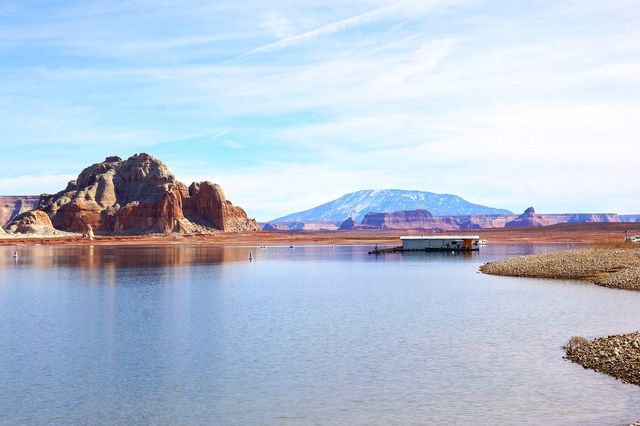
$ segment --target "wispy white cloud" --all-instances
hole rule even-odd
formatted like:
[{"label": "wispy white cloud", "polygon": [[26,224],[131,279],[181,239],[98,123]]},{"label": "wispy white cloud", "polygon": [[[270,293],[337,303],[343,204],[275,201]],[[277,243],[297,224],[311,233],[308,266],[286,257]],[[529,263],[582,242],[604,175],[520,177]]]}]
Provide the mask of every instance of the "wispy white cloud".
[{"label": "wispy white cloud", "polygon": [[280,11],[267,11],[261,24],[261,25],[267,32],[280,39],[288,38],[294,36],[295,32],[294,24]]},{"label": "wispy white cloud", "polygon": [[[405,14],[407,9],[415,9],[416,1],[400,1],[384,7],[379,8],[344,19],[323,25],[312,30],[303,33],[282,38],[279,40],[250,50],[234,59],[240,59],[257,54],[274,52],[286,48],[314,40],[320,37],[327,36],[349,30],[356,29],[364,25],[369,24],[396,15],[401,12]],[[427,8],[436,2],[424,0],[420,2],[421,8]]]}]

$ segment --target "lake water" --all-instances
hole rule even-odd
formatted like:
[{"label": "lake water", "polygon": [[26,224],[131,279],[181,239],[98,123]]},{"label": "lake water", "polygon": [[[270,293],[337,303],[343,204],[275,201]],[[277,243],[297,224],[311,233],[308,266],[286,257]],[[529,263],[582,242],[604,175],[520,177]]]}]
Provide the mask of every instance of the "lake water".
[{"label": "lake water", "polygon": [[573,334],[591,337],[640,329],[640,293],[607,289],[579,282],[507,278],[478,274],[478,267],[488,260],[563,247],[553,246],[491,245],[469,256],[442,253],[369,256],[370,246],[244,247],[167,246],[163,247],[22,247],[18,261],[12,258],[14,247],[0,247],[0,423],[5,424],[421,424],[450,424],[615,425],[640,420],[640,389],[563,360],[562,346]]}]

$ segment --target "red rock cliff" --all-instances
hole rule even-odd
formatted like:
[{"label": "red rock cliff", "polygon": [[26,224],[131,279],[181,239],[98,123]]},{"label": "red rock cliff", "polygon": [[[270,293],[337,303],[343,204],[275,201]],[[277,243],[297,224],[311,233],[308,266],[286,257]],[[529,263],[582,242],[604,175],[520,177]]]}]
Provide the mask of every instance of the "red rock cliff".
[{"label": "red rock cliff", "polygon": [[210,182],[194,183],[189,189],[177,179],[162,162],[145,153],[135,155],[124,161],[117,157],[109,157],[103,162],[95,164],[83,170],[75,181],[69,182],[66,189],[56,194],[41,196],[39,208],[48,214],[54,227],[61,230],[83,232],[89,224],[97,234],[135,234],[179,232],[184,233],[226,231],[251,231],[259,229],[255,221],[248,218],[244,210],[227,201],[221,187]]}]

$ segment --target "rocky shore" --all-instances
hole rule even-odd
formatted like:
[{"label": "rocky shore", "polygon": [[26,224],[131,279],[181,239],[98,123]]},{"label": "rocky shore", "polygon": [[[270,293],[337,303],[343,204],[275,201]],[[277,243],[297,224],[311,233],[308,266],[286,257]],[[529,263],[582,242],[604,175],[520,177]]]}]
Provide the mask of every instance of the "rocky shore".
[{"label": "rocky shore", "polygon": [[493,275],[546,278],[587,280],[602,286],[631,290],[640,290],[640,247],[631,247],[627,248],[597,248],[568,250],[511,258],[488,263],[479,268],[482,272]]},{"label": "rocky shore", "polygon": [[640,332],[627,334],[607,336],[589,341],[581,337],[573,337],[566,346],[566,358],[587,368],[610,375],[626,383],[640,385]]},{"label": "rocky shore", "polygon": [[[480,268],[482,272],[494,275],[508,276],[587,280],[602,286],[636,291],[640,290],[640,247],[629,246],[622,248],[610,248],[606,247],[571,250],[524,256],[487,263]],[[640,385],[640,332],[607,336],[590,341],[582,337],[572,337],[565,347],[566,353],[565,358],[581,365],[586,368],[610,375],[627,383]]]}]

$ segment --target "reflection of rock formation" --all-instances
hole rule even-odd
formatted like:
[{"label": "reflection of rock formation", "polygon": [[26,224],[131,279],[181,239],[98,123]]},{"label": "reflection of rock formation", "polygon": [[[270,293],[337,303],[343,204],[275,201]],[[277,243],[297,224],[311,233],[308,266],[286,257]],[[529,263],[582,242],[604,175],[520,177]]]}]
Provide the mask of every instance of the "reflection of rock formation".
[{"label": "reflection of rock formation", "polygon": [[[190,246],[175,245],[171,246],[125,246],[89,245],[88,246],[68,247],[36,246],[20,249],[19,264],[42,268],[61,267],[71,267],[108,270],[116,270],[120,268],[158,268],[185,265],[200,265],[217,264],[227,262],[246,262],[250,252],[256,253],[256,248],[222,247]],[[0,248],[6,250],[8,254],[13,252],[13,248]]]},{"label": "reflection of rock formation", "polygon": [[83,170],[76,180],[70,182],[65,190],[53,195],[41,195],[39,209],[50,217],[52,225],[57,229],[76,232],[85,232],[87,224],[96,232],[106,234],[135,234],[179,232],[184,233],[223,231],[245,231],[259,230],[255,220],[249,219],[244,211],[227,200],[221,187],[209,182],[194,183],[188,188],[176,179],[162,162],[147,154],[137,154],[124,161],[117,157],[108,157],[104,162],[95,164]]},{"label": "reflection of rock formation", "polygon": [[20,214],[38,207],[40,196],[0,196],[0,227],[4,226],[15,217]]}]

